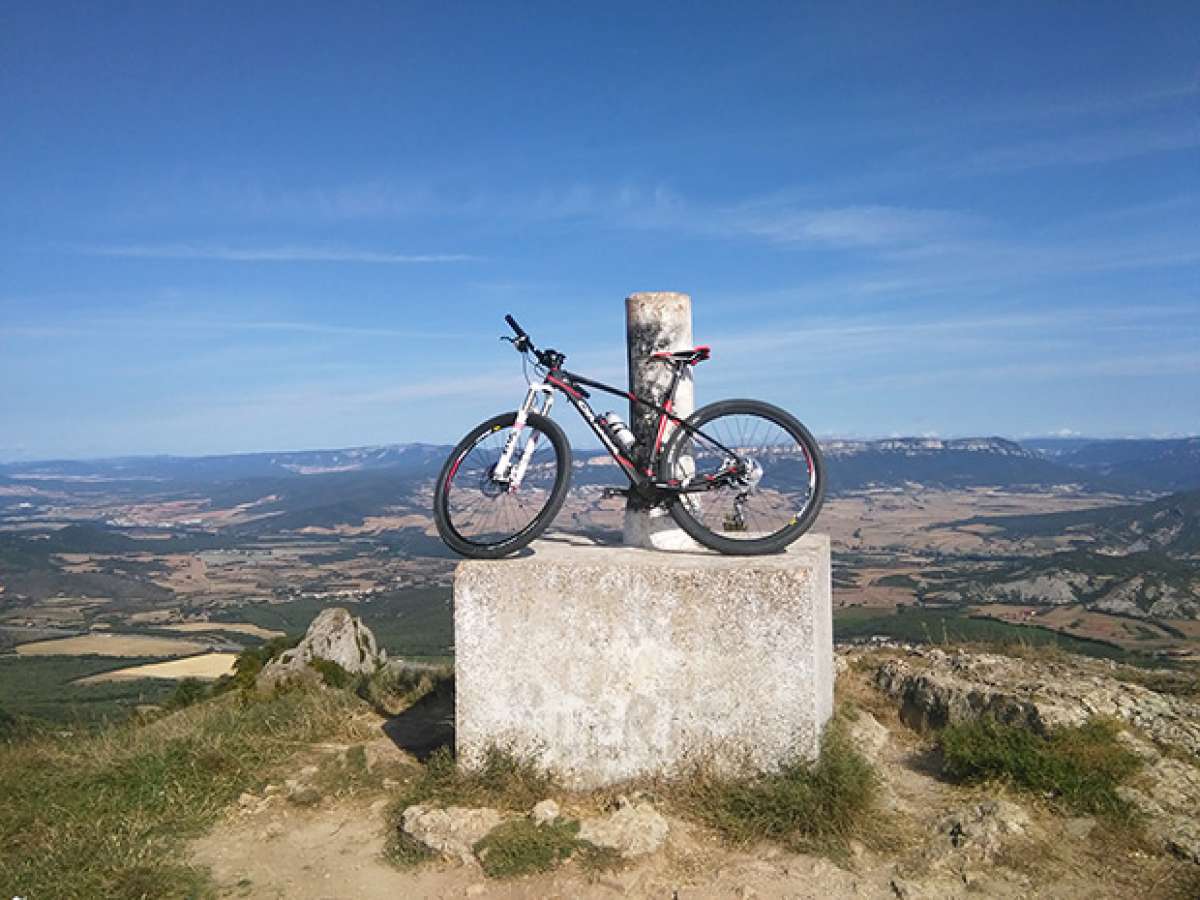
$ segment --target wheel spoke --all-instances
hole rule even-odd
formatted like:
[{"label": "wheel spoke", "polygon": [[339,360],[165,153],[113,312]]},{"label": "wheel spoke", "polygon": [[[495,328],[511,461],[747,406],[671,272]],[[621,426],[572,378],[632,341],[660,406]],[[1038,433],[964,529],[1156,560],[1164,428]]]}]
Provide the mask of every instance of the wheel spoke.
[{"label": "wheel spoke", "polygon": [[[668,476],[692,483],[728,477],[721,474],[730,459],[720,445],[735,453],[745,475],[740,481],[728,482],[704,493],[685,498],[680,508],[705,532],[740,545],[772,539],[795,528],[797,523],[819,500],[814,490],[814,474],[810,463],[816,448],[806,448],[804,437],[765,413],[736,410],[722,411],[699,423],[699,433],[672,445],[667,463]],[[686,472],[683,460],[688,459],[695,472]]]},{"label": "wheel spoke", "polygon": [[515,445],[511,461],[514,472],[533,435],[538,436],[525,475],[517,491],[510,491],[508,484],[497,481],[493,476],[507,442],[514,431],[511,425],[481,434],[467,451],[460,455],[459,464],[445,485],[444,510],[448,525],[463,542],[483,548],[504,543],[530,528],[551,501],[559,470],[568,461],[560,459],[554,442],[543,432],[528,422]]}]

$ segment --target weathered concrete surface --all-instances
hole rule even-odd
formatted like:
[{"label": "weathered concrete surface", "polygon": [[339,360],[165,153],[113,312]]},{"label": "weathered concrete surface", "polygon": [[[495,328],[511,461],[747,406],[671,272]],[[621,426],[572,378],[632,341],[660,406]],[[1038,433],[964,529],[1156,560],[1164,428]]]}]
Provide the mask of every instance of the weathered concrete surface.
[{"label": "weathered concrete surface", "polygon": [[[626,297],[626,312],[629,389],[638,396],[661,403],[665,400],[672,376],[672,366],[652,358],[655,352],[693,349],[691,299],[687,294],[668,292],[639,292]],[[680,528],[662,507],[648,508],[640,498],[630,497],[624,520],[624,544],[648,549],[696,551],[700,549],[696,542]],[[630,402],[630,427],[639,441],[638,465],[645,469],[657,435],[658,415],[655,410]],[[675,399],[674,413],[684,418],[695,411],[693,368],[688,366],[678,387]],[[673,428],[669,423],[664,438],[664,443]]]},{"label": "weathered concrete surface", "polygon": [[463,561],[455,574],[456,740],[460,763],[476,766],[491,745],[534,759],[575,787],[593,787],[647,774],[671,774],[699,761],[730,773],[769,770],[799,755],[815,757],[824,725],[832,713],[833,671],[829,546],[827,535],[806,535],[784,554],[762,557],[728,557],[710,553],[664,554],[632,548],[587,547],[538,542],[528,557],[498,561]]}]

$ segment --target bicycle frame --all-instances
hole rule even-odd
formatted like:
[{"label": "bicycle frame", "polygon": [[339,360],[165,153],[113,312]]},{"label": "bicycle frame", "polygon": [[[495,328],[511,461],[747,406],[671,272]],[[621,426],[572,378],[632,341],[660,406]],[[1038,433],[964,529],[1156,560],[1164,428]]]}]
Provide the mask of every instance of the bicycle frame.
[{"label": "bicycle frame", "polygon": [[[726,482],[721,473],[695,485],[683,485],[676,479],[666,482],[656,480],[654,470],[662,451],[668,422],[693,434],[697,434],[739,462],[738,454],[691,426],[673,411],[675,395],[682,377],[682,366],[676,364],[664,403],[660,405],[632,393],[557,367],[549,369],[541,382],[531,383],[525,399],[518,410],[513,428],[494,470],[494,479],[507,484],[510,491],[518,490],[536,448],[537,434],[531,434],[514,466],[513,459],[523,429],[530,414],[548,415],[553,406],[555,391],[561,391],[588,425],[628,478],[634,490],[651,497],[664,493],[698,493],[708,491]],[[589,395],[586,388],[602,391],[654,410],[659,414],[654,445],[641,468],[612,439],[598,423],[600,418],[587,402]],[[730,469],[730,476],[736,475],[736,469]]]}]

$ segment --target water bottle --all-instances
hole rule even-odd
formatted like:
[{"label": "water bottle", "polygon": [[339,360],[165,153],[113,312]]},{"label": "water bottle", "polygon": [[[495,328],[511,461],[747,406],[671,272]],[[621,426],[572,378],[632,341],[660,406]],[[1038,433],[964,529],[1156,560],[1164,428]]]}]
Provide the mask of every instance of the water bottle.
[{"label": "water bottle", "polygon": [[625,452],[629,452],[637,443],[636,438],[630,429],[617,413],[610,411],[601,416],[599,421],[618,448]]}]

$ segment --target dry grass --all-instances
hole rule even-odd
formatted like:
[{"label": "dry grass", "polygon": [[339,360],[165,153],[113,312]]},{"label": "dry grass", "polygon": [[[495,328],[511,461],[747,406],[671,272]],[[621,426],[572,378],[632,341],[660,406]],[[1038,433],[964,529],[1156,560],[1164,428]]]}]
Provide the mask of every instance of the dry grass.
[{"label": "dry grass", "polygon": [[359,692],[381,715],[390,716],[397,715],[436,689],[442,684],[453,680],[454,672],[451,666],[406,666],[390,663],[377,671],[363,682]]},{"label": "dry grass", "polygon": [[562,793],[560,785],[531,762],[494,748],[487,753],[483,765],[476,770],[460,770],[448,749],[443,748],[435,752],[424,766],[403,785],[393,803],[393,817],[397,824],[404,808],[420,803],[433,803],[444,806],[488,806],[508,810],[526,812],[541,800]]},{"label": "dry grass", "polygon": [[183,841],[202,832],[240,792],[257,786],[298,748],[343,732],[359,702],[348,695],[325,691],[292,691],[252,702],[239,695],[227,695],[146,724],[132,723],[85,737],[40,736],[0,746],[0,886],[17,896],[134,898],[199,896],[206,886],[205,874],[178,863]]},{"label": "dry grass", "polygon": [[702,771],[674,787],[674,799],[690,817],[709,825],[737,845],[767,839],[796,851],[821,853],[844,858],[851,839],[870,840],[879,832],[876,808],[880,777],[846,737],[844,723],[835,719],[826,730],[820,756],[815,763],[796,762],[774,773],[747,778],[724,778]]}]

